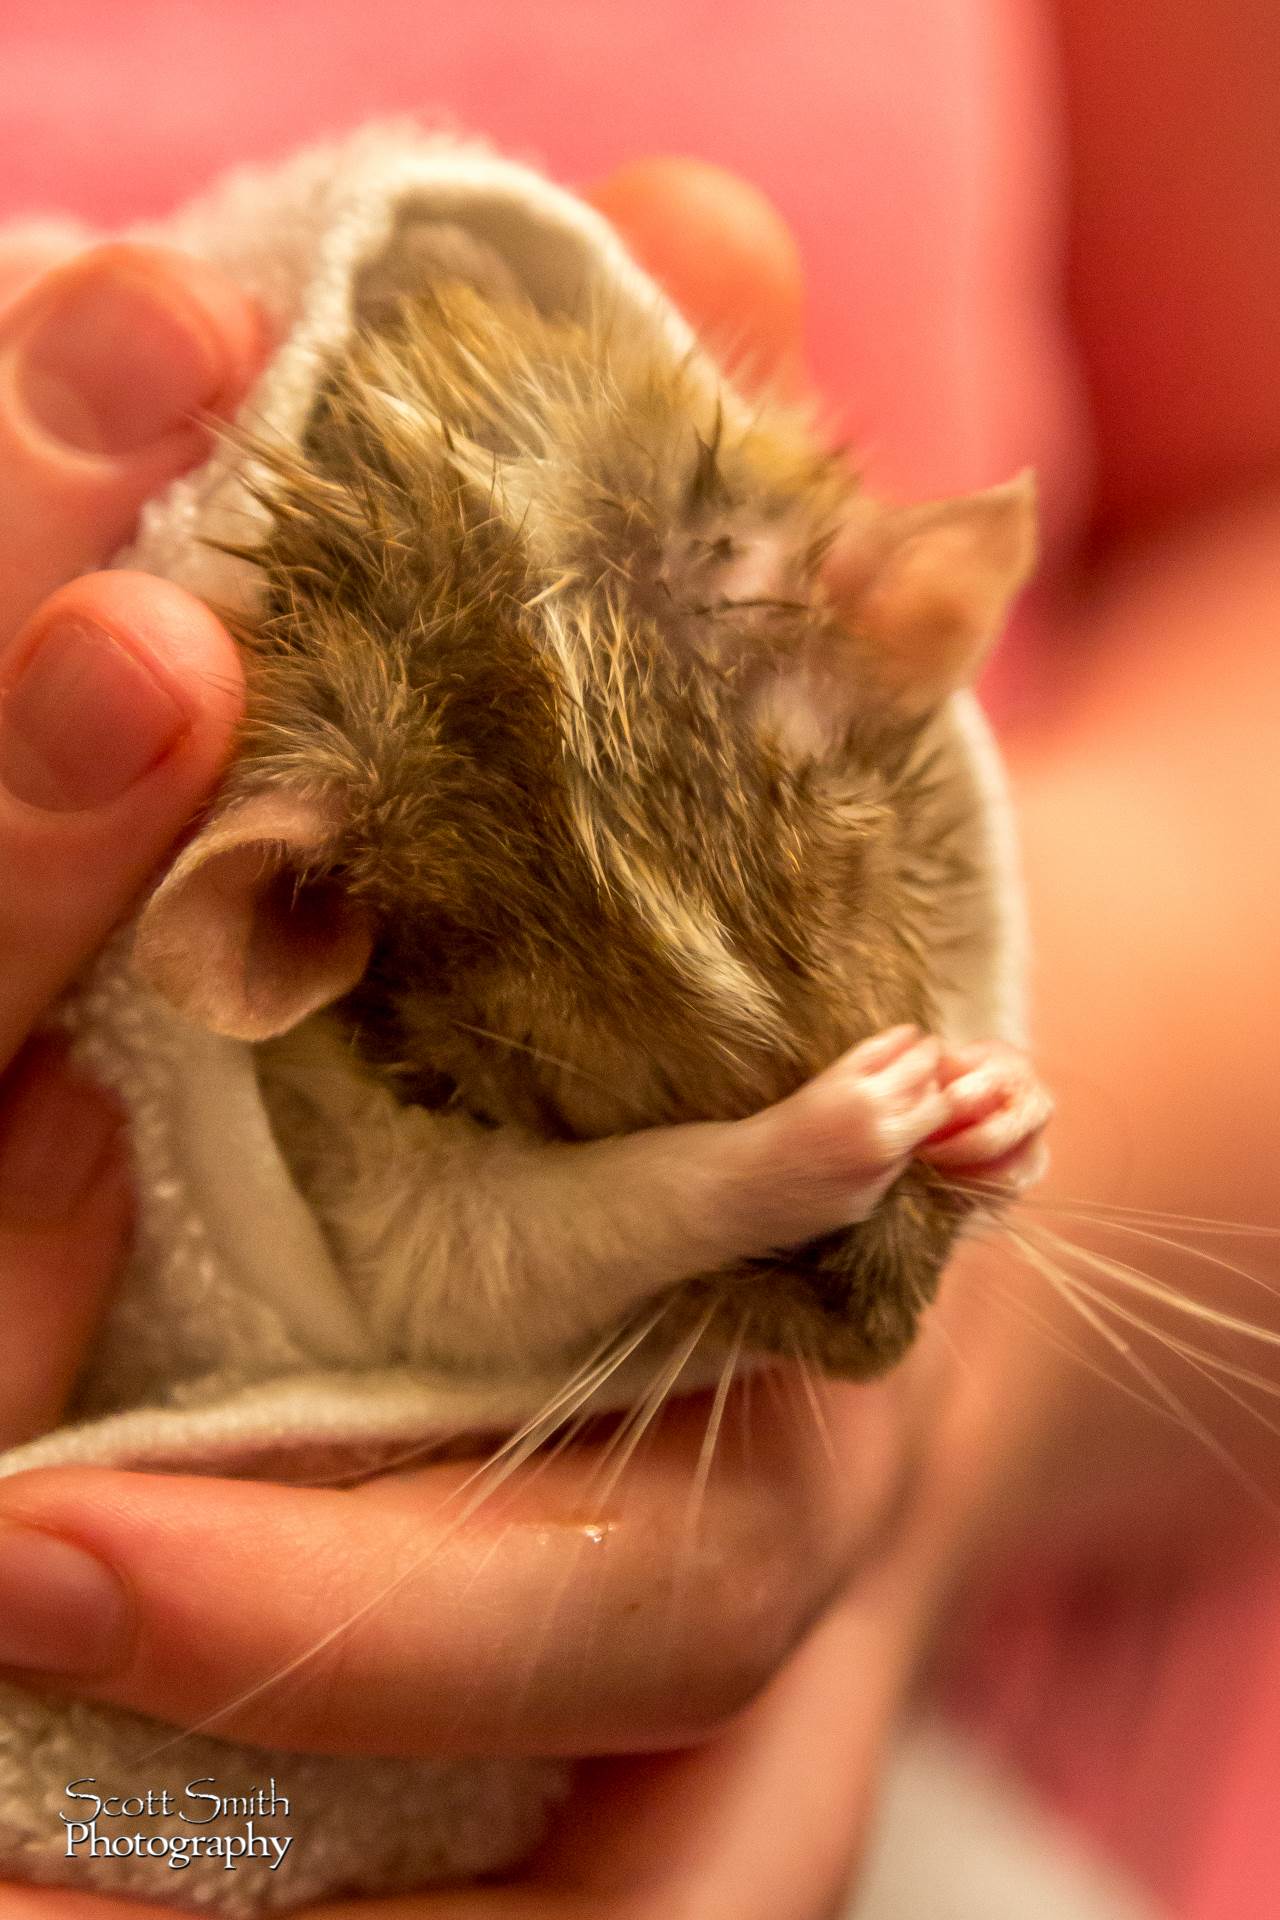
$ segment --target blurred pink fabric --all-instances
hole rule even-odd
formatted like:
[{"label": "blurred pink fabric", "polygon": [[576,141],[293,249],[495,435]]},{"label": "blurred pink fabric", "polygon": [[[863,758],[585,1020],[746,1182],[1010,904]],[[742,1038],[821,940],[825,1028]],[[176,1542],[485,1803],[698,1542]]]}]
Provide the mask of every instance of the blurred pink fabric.
[{"label": "blurred pink fabric", "polygon": [[141,0],[8,0],[0,13],[0,214],[58,205],[107,223],[165,210],[233,161],[271,156],[374,115],[440,113],[577,183],[648,152],[690,153],[737,169],[773,197],[797,233],[812,282],[811,350],[820,387],[883,479],[916,492],[999,479],[1027,460],[1046,466],[1046,427],[1063,409],[1043,404],[1061,358],[1053,308],[1054,236],[1046,224],[1054,168],[1053,85],[1033,79],[1044,58],[1025,10],[1007,0],[934,0],[912,7],[804,0],[783,9],[770,0],[649,0],[637,7],[620,0],[480,0],[450,8],[406,0]]},{"label": "blurred pink fabric", "polygon": [[[1040,470],[1051,539],[1067,540],[1088,482],[1087,430],[1059,301],[1058,266],[1063,216],[1058,91],[1050,41],[1039,9],[1015,0],[792,0],[737,0],[729,7],[702,0],[478,0],[450,8],[391,0],[8,0],[0,16],[0,217],[65,209],[104,227],[167,209],[235,160],[270,157],[376,114],[441,115],[580,183],[649,152],[689,153],[735,168],[770,194],[797,233],[810,281],[810,360],[838,432],[862,450],[873,482],[916,496],[998,480],[1027,463]],[[1149,1882],[1183,1920],[1261,1920],[1280,1909],[1280,1846],[1273,1797],[1280,1766],[1280,1576],[1275,1566],[1224,1584],[1182,1567],[1146,1592],[1117,1590],[1106,1569],[1042,1568],[1009,1587],[955,1682],[956,1711],[1060,1808]],[[989,692],[1007,712],[1035,686],[1034,618],[1028,619]]]},{"label": "blurred pink fabric", "polygon": [[949,1710],[997,1759],[1015,1769],[1042,1798],[1163,1899],[1178,1920],[1269,1920],[1280,1911],[1280,1824],[1276,1817],[1280,1762],[1280,1569],[1274,1555],[1220,1569],[1178,1559],[1153,1560],[1140,1579],[1103,1558],[1066,1564],[1049,1553],[1011,1573],[952,1666],[946,1691]]}]

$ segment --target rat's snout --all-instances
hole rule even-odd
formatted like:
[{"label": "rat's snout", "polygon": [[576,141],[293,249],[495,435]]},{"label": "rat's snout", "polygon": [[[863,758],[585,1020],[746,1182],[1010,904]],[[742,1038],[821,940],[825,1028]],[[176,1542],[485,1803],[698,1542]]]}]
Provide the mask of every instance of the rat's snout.
[{"label": "rat's snout", "polygon": [[869,1218],[770,1259],[748,1263],[742,1270],[743,1284],[734,1294],[751,1347],[792,1357],[798,1352],[812,1356],[826,1373],[851,1379],[871,1378],[900,1361],[915,1337],[920,1315],[933,1299],[957,1233],[973,1202],[932,1182],[924,1171],[914,1166],[901,1176]]}]

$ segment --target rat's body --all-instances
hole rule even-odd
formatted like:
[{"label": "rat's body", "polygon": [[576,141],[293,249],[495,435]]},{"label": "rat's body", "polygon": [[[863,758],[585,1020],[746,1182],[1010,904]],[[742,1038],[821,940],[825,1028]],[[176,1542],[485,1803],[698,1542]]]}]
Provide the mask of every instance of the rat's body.
[{"label": "rat's body", "polygon": [[[141,963],[166,993],[222,1030],[253,1037],[291,1028],[316,996],[334,1005],[260,1048],[261,1083],[288,1158],[348,1274],[402,1358],[471,1374],[575,1364],[622,1313],[681,1281],[707,1322],[707,1344],[813,1353],[840,1373],[876,1372],[904,1350],[966,1208],[957,1193],[906,1157],[947,1118],[928,1047],[915,1047],[890,1152],[877,1146],[873,1088],[823,1116],[762,1124],[767,1108],[885,1028],[940,1024],[949,964],[988,936],[963,843],[972,801],[932,714],[879,677],[870,640],[839,625],[820,568],[841,528],[872,511],[798,421],[776,408],[749,415],[700,362],[672,362],[650,335],[608,313],[549,320],[505,281],[499,259],[445,226],[411,260],[418,284],[393,303],[366,289],[366,324],[324,382],[299,455],[272,465],[263,614],[246,633],[250,718],[218,818],[142,921]],[[758,1120],[756,1128],[676,1135],[671,1122]],[[319,962],[314,991],[297,964]]]},{"label": "rat's body", "polygon": [[[81,1387],[80,1423],[0,1459],[0,1474],[66,1461],[330,1480],[582,1404],[593,1361],[650,1341],[608,1379],[608,1405],[647,1392],[669,1351],[719,1379],[731,1354],[792,1354],[853,1377],[883,1369],[904,1352],[970,1203],[948,1175],[1025,1173],[1046,1109],[1022,1054],[1020,913],[999,766],[966,687],[1030,563],[1032,509],[1026,486],[895,513],[870,502],[790,414],[739,399],[601,219],[564,192],[482,148],[403,129],[374,129],[270,172],[233,178],[165,230],[265,301],[280,341],[236,441],[150,508],[130,559],[235,610],[248,676],[247,726],[217,804],[144,907],[131,951],[106,955],[77,1010],[83,1060],[117,1091],[131,1118],[140,1220],[133,1260]],[[288,1871],[193,1863],[179,1895],[243,1913],[504,1870],[527,1854],[562,1775],[542,1764],[394,1762],[253,1752],[0,1685],[0,1874],[172,1898],[153,1860],[70,1858],[58,1810],[67,1780],[92,1774],[123,1795],[214,1774],[231,1794],[276,1777],[293,1804]]]}]

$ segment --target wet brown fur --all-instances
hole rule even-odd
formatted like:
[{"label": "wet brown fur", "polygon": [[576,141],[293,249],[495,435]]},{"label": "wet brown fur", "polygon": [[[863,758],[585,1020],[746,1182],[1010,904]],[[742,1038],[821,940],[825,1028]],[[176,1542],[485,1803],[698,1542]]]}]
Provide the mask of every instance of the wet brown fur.
[{"label": "wet brown fur", "polygon": [[[360,336],[328,376],[299,457],[257,449],[273,531],[254,557],[266,577],[265,615],[242,633],[249,659],[250,715],[229,801],[278,783],[336,798],[345,826],[318,869],[297,877],[298,900],[337,886],[370,917],[377,943],[366,977],[338,1009],[355,1053],[409,1100],[568,1140],[686,1119],[744,1116],[787,1094],[854,1042],[902,1019],[931,1024],[935,986],[968,877],[950,844],[953,806],[920,727],[883,698],[823,599],[817,569],[851,486],[796,419],[770,407],[755,420],[727,410],[699,364],[672,367],[606,317],[559,321],[450,283],[402,305],[380,331]],[[746,1304],[753,1344],[813,1353],[841,1373],[876,1372],[905,1347],[959,1225],[956,1205],[915,1169],[898,1182],[868,1222],[735,1277],[733,1327]],[[799,691],[818,711],[818,744],[795,744],[773,701],[779,688]],[[728,1292],[712,1277],[687,1290],[693,1298]]]}]

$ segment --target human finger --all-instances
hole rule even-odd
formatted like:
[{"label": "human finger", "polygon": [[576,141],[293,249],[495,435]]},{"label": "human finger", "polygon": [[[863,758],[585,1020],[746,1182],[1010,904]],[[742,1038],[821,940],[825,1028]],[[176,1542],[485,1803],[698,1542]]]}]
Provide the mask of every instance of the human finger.
[{"label": "human finger", "polygon": [[749,383],[766,381],[783,390],[800,385],[805,283],[798,247],[783,217],[763,193],[735,173],[706,162],[673,156],[648,158],[625,167],[587,189],[586,197],[615,224],[640,262],[661,283],[698,332],[730,361],[735,371]]},{"label": "human finger", "polygon": [[230,747],[240,708],[241,676],[235,645],[213,613],[176,586],[147,576],[122,572],[82,578],[51,597],[0,655],[0,1068],[58,994],[98,948],[216,781]]},{"label": "human finger", "polygon": [[[510,1482],[511,1492],[479,1504],[469,1497],[470,1464],[452,1463],[350,1492],[61,1468],[13,1478],[0,1491],[0,1607],[0,1662],[177,1724],[280,1747],[389,1754],[635,1751],[701,1739],[760,1690],[879,1536],[900,1484],[912,1406],[901,1374],[880,1385],[832,1390],[820,1432],[807,1396],[762,1384],[730,1395],[721,1422],[715,1469],[695,1511],[690,1505],[709,1420],[706,1400],[673,1403],[614,1487],[608,1438],[567,1450]],[[835,1471],[827,1446],[859,1463],[857,1475]],[[56,1544],[43,1587],[37,1548]]]},{"label": "human finger", "polygon": [[75,227],[56,223],[38,222],[9,229],[0,234],[0,313],[36,280],[80,251]]},{"label": "human finger", "polygon": [[22,1338],[0,1341],[0,1451],[47,1431],[62,1415],[123,1247],[131,1212],[120,1115],[112,1099],[69,1067],[64,1051],[50,1038],[29,1045],[0,1082],[0,1326],[22,1328]]},{"label": "human finger", "polygon": [[128,537],[143,502],[201,457],[209,442],[205,416],[226,414],[240,402],[256,370],[263,350],[261,322],[251,302],[210,266],[169,250],[126,243],[93,248],[34,280],[0,314],[0,643],[62,581],[109,558]]}]

